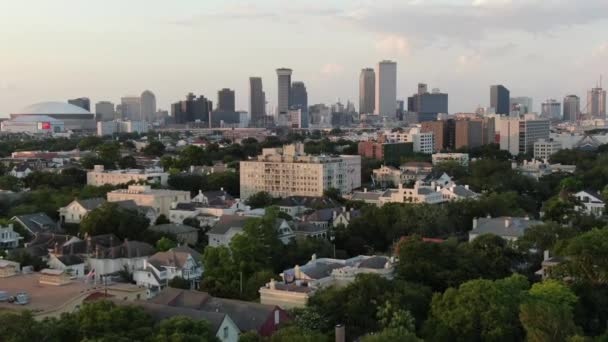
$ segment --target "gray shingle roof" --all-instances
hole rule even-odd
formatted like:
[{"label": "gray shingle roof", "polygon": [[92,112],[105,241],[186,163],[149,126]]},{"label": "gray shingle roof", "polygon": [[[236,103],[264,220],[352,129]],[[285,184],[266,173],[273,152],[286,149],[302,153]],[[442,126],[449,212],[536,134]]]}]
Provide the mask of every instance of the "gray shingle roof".
[{"label": "gray shingle roof", "polygon": [[76,202],[78,203],[88,211],[93,210],[99,207],[105,203],[107,201],[103,198],[92,198],[83,200],[77,199]]},{"label": "gray shingle roof", "polygon": [[165,224],[155,225],[148,228],[148,229],[152,231],[168,233],[177,235],[180,234],[185,234],[195,232],[197,232],[197,229],[193,227],[186,225],[181,224],[167,223],[169,224]]},{"label": "gray shingle roof", "polygon": [[520,217],[500,217],[496,218],[481,218],[477,219],[477,227],[469,233],[480,235],[483,234],[492,234],[503,237],[520,237],[524,235],[525,230],[532,226],[542,224],[542,221],[532,220]]},{"label": "gray shingle roof", "polygon": [[373,256],[373,257],[366,259],[359,263],[359,268],[380,269],[384,269],[384,268],[386,264],[389,260],[389,258],[382,256]]},{"label": "gray shingle roof", "polygon": [[34,234],[40,233],[48,231],[54,233],[60,232],[56,222],[44,213],[35,213],[33,214],[21,215],[13,217],[12,220],[16,221],[20,223],[29,231]]},{"label": "gray shingle roof", "polygon": [[354,201],[379,201],[379,198],[384,194],[377,192],[354,192],[353,195],[351,199]]},{"label": "gray shingle roof", "polygon": [[235,215],[223,215],[215,225],[207,234],[223,235],[227,232],[232,228],[236,228],[241,229],[244,227],[247,220],[251,218],[247,217],[241,216]]}]

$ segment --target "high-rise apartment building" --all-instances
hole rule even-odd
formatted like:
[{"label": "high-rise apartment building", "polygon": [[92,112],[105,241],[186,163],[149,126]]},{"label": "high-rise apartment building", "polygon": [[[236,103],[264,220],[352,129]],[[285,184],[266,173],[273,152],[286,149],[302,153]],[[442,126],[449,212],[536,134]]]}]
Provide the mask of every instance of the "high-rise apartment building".
[{"label": "high-rise apartment building", "polygon": [[217,111],[228,112],[235,112],[235,91],[227,88],[224,88],[220,90],[219,89],[218,94]]},{"label": "high-rise apartment building", "polygon": [[561,103],[554,99],[549,99],[541,104],[541,117],[544,118],[551,120],[560,120],[562,119],[561,114]]},{"label": "high-rise apartment building", "polygon": [[575,95],[567,95],[563,100],[563,120],[565,121],[574,122],[580,119],[580,98]]},{"label": "high-rise apartment building", "polygon": [[375,107],[375,87],[376,77],[374,69],[370,68],[365,68],[361,70],[359,85],[359,114],[370,114],[374,113]]},{"label": "high-rise apartment building", "polygon": [[137,96],[129,96],[121,98],[121,103],[120,108],[121,118],[125,120],[132,120],[141,121],[141,98]]},{"label": "high-rise apartment building", "polygon": [[213,103],[202,95],[197,98],[193,93],[189,93],[187,96],[185,101],[180,101],[171,105],[171,110],[175,123],[180,124],[195,122],[201,122],[209,124],[210,120],[210,114],[213,110]]},{"label": "high-rise apartment building", "polygon": [[376,81],[375,94],[376,98],[375,103],[375,114],[390,118],[395,118],[397,106],[397,64],[396,62],[384,60],[378,63],[376,71]]},{"label": "high-rise apartment building", "polygon": [[256,193],[264,191],[275,197],[302,196],[309,196],[318,197],[323,196],[325,190],[332,188],[338,189],[343,195],[361,186],[361,156],[341,156],[309,155],[305,154],[303,144],[295,144],[277,148],[263,149],[263,153],[255,159],[240,162],[240,193],[241,199],[245,200]]},{"label": "high-rise apartment building", "polygon": [[606,91],[599,87],[591,89],[588,93],[587,100],[587,111],[590,118],[597,119],[606,119]]},{"label": "high-rise apartment building", "polygon": [[276,70],[278,78],[278,90],[277,113],[277,117],[281,115],[287,115],[289,108],[291,96],[291,80],[292,70],[287,68],[280,68]]},{"label": "high-rise apartment building", "polygon": [[510,93],[508,89],[502,85],[492,85],[490,91],[490,106],[494,109],[496,114],[505,115],[510,115]]},{"label": "high-rise apartment building", "polygon": [[96,103],[95,108],[96,120],[99,121],[110,121],[114,120],[115,116],[115,106],[112,102],[106,101],[101,101]]},{"label": "high-rise apartment building", "polygon": [[250,119],[253,126],[262,126],[266,115],[266,102],[265,93],[263,90],[263,85],[261,77],[250,77],[249,82],[249,107]]},{"label": "high-rise apartment building", "polygon": [[496,117],[496,130],[500,138],[500,149],[508,151],[513,155],[533,153],[534,143],[542,139],[549,140],[550,130],[550,121],[546,119],[540,119],[533,115],[527,115],[523,118]]},{"label": "high-rise apartment building", "polygon": [[155,119],[157,109],[156,108],[156,97],[151,91],[147,90],[142,93],[140,97],[141,107],[141,121],[154,121]]},{"label": "high-rise apartment building", "polygon": [[72,99],[68,100],[68,103],[79,107],[84,109],[88,111],[90,111],[90,99],[86,97],[82,97],[80,98]]},{"label": "high-rise apartment building", "polygon": [[290,110],[300,110],[300,128],[309,128],[308,107],[308,96],[306,87],[303,82],[292,82],[291,89]]}]

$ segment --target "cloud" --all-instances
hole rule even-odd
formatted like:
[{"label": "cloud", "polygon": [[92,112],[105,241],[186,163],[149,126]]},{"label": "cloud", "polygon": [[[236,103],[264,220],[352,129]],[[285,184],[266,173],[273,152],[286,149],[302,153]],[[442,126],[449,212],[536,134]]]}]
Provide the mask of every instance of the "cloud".
[{"label": "cloud", "polygon": [[398,57],[406,57],[410,55],[410,45],[408,40],[404,37],[396,35],[390,34],[382,37],[376,44],[376,49],[382,54],[387,56]]},{"label": "cloud", "polygon": [[464,54],[459,56],[458,55],[457,62],[460,67],[468,68],[477,66],[481,63],[482,59],[482,56],[478,53],[473,52],[473,53]]},{"label": "cloud", "polygon": [[328,76],[331,75],[341,74],[344,70],[344,66],[340,64],[334,63],[327,63],[322,66],[321,70],[321,74]]}]

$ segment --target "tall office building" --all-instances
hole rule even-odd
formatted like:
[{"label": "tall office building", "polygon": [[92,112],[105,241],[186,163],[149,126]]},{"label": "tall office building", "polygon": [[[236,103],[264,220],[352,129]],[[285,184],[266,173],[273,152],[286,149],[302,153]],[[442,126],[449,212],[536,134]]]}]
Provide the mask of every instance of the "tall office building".
[{"label": "tall office building", "polygon": [[276,70],[278,78],[278,91],[277,112],[277,116],[282,115],[287,115],[288,113],[291,95],[291,80],[292,70],[287,68],[280,68]]},{"label": "tall office building", "polygon": [[220,90],[219,89],[218,94],[217,111],[230,112],[235,112],[235,91],[227,88],[224,88]]},{"label": "tall office building", "polygon": [[195,122],[205,123],[209,124],[210,120],[210,114],[213,110],[212,102],[201,95],[197,98],[193,93],[189,93],[187,96],[185,101],[180,101],[171,105],[171,110],[175,123],[180,124]]},{"label": "tall office building", "polygon": [[418,87],[418,92],[412,96],[408,98],[408,111],[413,112],[417,114],[417,121],[419,122],[436,120],[438,113],[448,113],[448,93],[441,93],[438,89],[434,89],[432,93],[427,92],[427,85],[419,82]]},{"label": "tall office building", "polygon": [[309,128],[308,109],[308,96],[306,87],[303,82],[293,82],[291,86],[291,90],[290,109],[300,110],[300,128]]},{"label": "tall office building", "polygon": [[110,121],[114,120],[115,116],[115,106],[112,102],[106,101],[101,101],[96,103],[95,108],[96,120],[99,121]]},{"label": "tall office building", "polygon": [[541,117],[551,120],[561,120],[561,103],[553,99],[549,99],[541,104]]},{"label": "tall office building", "polygon": [[147,90],[142,93],[140,97],[141,105],[141,121],[154,121],[156,113],[156,97],[151,91]]},{"label": "tall office building", "polygon": [[587,102],[587,111],[590,118],[597,119],[606,119],[606,91],[600,87],[591,89],[588,93]]},{"label": "tall office building", "polygon": [[68,100],[68,103],[79,107],[84,109],[88,111],[90,111],[90,99],[86,97],[82,97],[80,98],[72,99]]},{"label": "tall office building", "polygon": [[508,151],[513,155],[533,153],[534,143],[542,139],[549,140],[550,134],[550,121],[546,119],[541,119],[537,118],[533,115],[527,115],[523,118],[499,117],[496,118],[496,131],[500,138],[500,149]]},{"label": "tall office building", "polygon": [[375,87],[376,77],[374,69],[370,68],[365,68],[361,70],[359,85],[359,114],[370,114],[374,113],[375,107]]},{"label": "tall office building", "polygon": [[397,106],[397,66],[396,62],[384,60],[378,63],[376,71],[375,104],[375,114],[390,118],[395,118]]},{"label": "tall office building", "polygon": [[121,103],[120,108],[121,118],[126,120],[141,121],[141,98],[136,96],[129,96],[121,98]]},{"label": "tall office building", "polygon": [[510,99],[510,111],[516,111],[520,114],[525,114],[532,113],[533,111],[533,99],[530,97],[521,96],[519,97],[514,97]]},{"label": "tall office building", "polygon": [[505,115],[510,115],[510,93],[508,89],[502,85],[492,85],[490,93],[490,106],[494,108],[496,114]]},{"label": "tall office building", "polygon": [[466,148],[475,148],[481,146],[483,143],[483,122],[480,120],[456,120],[455,125],[455,149]]},{"label": "tall office building", "polygon": [[580,98],[575,95],[567,95],[563,100],[563,120],[565,121],[574,122],[580,119]]},{"label": "tall office building", "polygon": [[262,79],[259,77],[250,77],[249,81],[249,104],[250,120],[253,126],[262,126],[266,115],[266,101],[265,94],[263,88]]}]

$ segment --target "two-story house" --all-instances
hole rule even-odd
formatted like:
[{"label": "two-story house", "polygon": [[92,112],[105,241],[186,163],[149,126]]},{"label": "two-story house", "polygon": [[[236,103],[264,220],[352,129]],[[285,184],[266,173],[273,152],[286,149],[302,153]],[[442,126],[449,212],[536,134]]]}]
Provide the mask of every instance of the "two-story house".
[{"label": "two-story house", "polygon": [[107,200],[101,198],[82,199],[76,199],[70,203],[66,206],[59,209],[60,223],[76,224],[80,224],[83,218],[90,212],[104,204]]},{"label": "two-story house", "polygon": [[7,225],[9,226],[4,227],[0,226],[0,250],[17,248],[20,242],[23,238],[19,233],[15,232],[12,224]]},{"label": "two-story house", "polygon": [[586,214],[591,215],[598,217],[602,216],[605,211],[605,203],[603,200],[601,195],[594,191],[590,190],[584,190],[576,193],[574,196],[580,204],[575,207],[575,209]]}]

